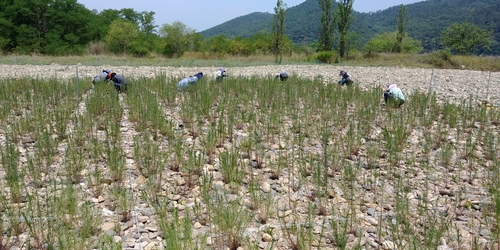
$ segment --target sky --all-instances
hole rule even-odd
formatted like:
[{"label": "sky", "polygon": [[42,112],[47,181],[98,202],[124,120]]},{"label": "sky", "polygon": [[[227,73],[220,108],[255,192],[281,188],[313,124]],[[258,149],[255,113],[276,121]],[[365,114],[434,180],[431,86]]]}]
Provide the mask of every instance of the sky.
[{"label": "sky", "polygon": [[[171,24],[176,21],[180,21],[188,27],[196,31],[200,32],[236,18],[242,16],[255,12],[263,12],[274,13],[274,8],[276,5],[277,0],[105,0],[77,0],[79,3],[84,5],[87,9],[101,11],[104,9],[114,9],[133,8],[136,12],[149,11],[154,11],[155,25]],[[360,12],[374,12],[403,4],[409,4],[424,1],[422,0],[355,0],[353,4],[353,10]],[[288,8],[293,7],[305,2],[305,0],[282,0]]]}]

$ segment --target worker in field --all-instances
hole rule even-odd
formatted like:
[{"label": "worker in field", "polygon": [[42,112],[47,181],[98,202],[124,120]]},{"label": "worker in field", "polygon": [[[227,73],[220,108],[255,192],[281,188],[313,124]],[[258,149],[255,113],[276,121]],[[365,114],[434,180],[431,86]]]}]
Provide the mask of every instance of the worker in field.
[{"label": "worker in field", "polygon": [[347,85],[345,86],[349,86],[352,85],[353,81],[353,79],[351,75],[346,71],[345,70],[341,70],[339,74],[342,78],[341,79],[338,83],[342,86]]},{"label": "worker in field", "polygon": [[385,92],[384,93],[384,100],[386,104],[393,104],[394,106],[401,107],[405,102],[405,98],[403,93],[401,89],[396,86],[398,85],[394,84],[389,84]]},{"label": "worker in field", "polygon": [[113,72],[110,72],[109,74],[109,78],[114,84],[115,89],[119,92],[126,92],[128,87],[129,87],[127,79],[122,75],[117,74]]},{"label": "worker in field", "polygon": [[185,89],[194,84],[203,77],[203,73],[202,72],[198,72],[198,73],[191,76],[185,78],[178,82],[178,90],[181,91]]},{"label": "worker in field", "polygon": [[225,68],[223,67],[221,67],[214,72],[214,80],[217,82],[222,82],[223,78],[227,76],[227,72]]},{"label": "worker in field", "polygon": [[109,80],[109,76],[110,70],[106,69],[104,69],[101,73],[94,77],[92,81],[92,86],[93,88],[95,84],[99,82],[107,81]]},{"label": "worker in field", "polygon": [[280,74],[276,75],[276,79],[277,78],[281,81],[287,81],[289,76],[287,72],[283,70]]}]

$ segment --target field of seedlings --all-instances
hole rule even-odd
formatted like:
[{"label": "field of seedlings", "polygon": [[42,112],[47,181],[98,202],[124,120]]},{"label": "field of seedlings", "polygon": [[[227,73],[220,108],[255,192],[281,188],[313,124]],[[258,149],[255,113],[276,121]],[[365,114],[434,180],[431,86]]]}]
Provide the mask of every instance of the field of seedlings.
[{"label": "field of seedlings", "polygon": [[[101,69],[92,67],[58,66],[48,69],[38,65],[21,72],[21,66],[1,65],[0,86],[0,249],[301,249],[498,249],[500,237],[500,189],[498,73],[391,68],[346,68],[355,75],[356,84],[347,88],[337,85],[339,67],[327,66],[269,66],[228,69],[229,76],[221,84],[210,80],[210,72],[216,68],[165,68],[121,67],[113,70],[129,77],[131,83],[126,93],[117,93],[110,83],[97,84],[91,89],[91,80]],[[401,85],[408,101],[400,108],[383,105],[383,88],[389,81]],[[185,91],[177,91],[177,83],[181,78],[200,71],[206,72],[207,77]],[[283,69],[291,71],[291,78],[284,83],[273,77]],[[482,84],[472,84],[469,79],[480,79]]]}]

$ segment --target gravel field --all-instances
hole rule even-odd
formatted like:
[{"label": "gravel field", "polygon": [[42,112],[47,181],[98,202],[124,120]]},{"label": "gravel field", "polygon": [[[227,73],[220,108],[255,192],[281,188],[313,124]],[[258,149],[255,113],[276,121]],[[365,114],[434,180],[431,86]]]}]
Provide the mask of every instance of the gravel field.
[{"label": "gravel field", "polygon": [[[270,66],[233,67],[226,67],[229,76],[241,76],[245,77],[256,76],[273,76],[285,69],[293,77],[306,77],[335,82],[339,80],[338,74],[339,70],[347,70],[361,86],[385,86],[390,83],[395,83],[406,93],[410,93],[416,90],[424,92],[431,90],[435,91],[440,101],[447,100],[451,102],[458,102],[472,95],[477,97],[478,101],[483,102],[487,101],[496,106],[500,106],[500,72],[488,72],[465,70],[428,69],[414,68],[386,67],[364,67],[350,66],[346,67],[326,65],[272,65]],[[159,74],[164,74],[168,77],[185,77],[201,71],[210,76],[219,67],[163,67],[141,66],[120,66],[116,67],[108,65],[100,67],[76,65],[54,65],[0,65],[0,77],[47,77],[70,78],[76,77],[77,68],[79,77],[93,78],[102,69],[108,69],[131,78],[140,77],[153,77]]]},{"label": "gravel field", "polygon": [[[355,204],[354,211],[355,224],[345,236],[347,249],[354,249],[357,244],[364,249],[396,249],[396,235],[384,235],[385,231],[393,230],[390,223],[382,224],[398,214],[397,198],[407,202],[409,214],[405,217],[419,220],[418,209],[424,197],[435,205],[428,210],[439,215],[436,224],[445,218],[451,218],[448,231],[440,239],[438,250],[463,249],[499,249],[492,221],[483,214],[492,208],[492,195],[486,185],[494,161],[485,157],[488,153],[486,142],[478,140],[471,154],[475,161],[471,163],[458,157],[459,153],[464,152],[469,140],[475,140],[481,124],[474,123],[465,136],[452,129],[441,139],[457,148],[449,167],[443,166],[438,159],[443,155],[443,148],[432,149],[431,153],[423,154],[423,144],[426,134],[436,133],[436,123],[427,132],[420,128],[412,128],[405,143],[404,156],[417,158],[427,154],[433,168],[430,172],[421,165],[398,162],[395,170],[390,168],[387,157],[381,157],[378,168],[360,168],[352,189],[364,195],[356,194],[356,201],[335,184],[341,181],[341,175],[334,176],[325,199],[326,212],[335,208],[346,209]],[[459,103],[473,94],[477,103],[488,103],[495,106],[500,106],[500,72],[487,72],[464,70],[447,70],[389,67],[345,67],[325,65],[271,65],[273,66],[226,67],[229,77],[272,77],[285,69],[291,77],[308,78],[335,83],[339,80],[338,71],[347,70],[362,88],[378,87],[383,88],[390,83],[396,83],[405,93],[435,91],[439,100]],[[318,138],[308,138],[298,150],[289,150],[296,147],[292,141],[265,142],[263,169],[256,168],[249,162],[258,162],[254,155],[248,155],[246,161],[256,176],[261,176],[259,191],[274,198],[272,208],[275,213],[262,225],[253,221],[242,233],[260,249],[300,249],[291,247],[290,242],[299,240],[298,236],[286,234],[295,222],[306,228],[311,228],[314,236],[323,238],[321,242],[312,244],[311,249],[339,249],[335,244],[335,230],[328,225],[323,229],[323,225],[340,221],[336,215],[325,212],[312,215],[312,226],[304,222],[308,218],[312,193],[315,189],[309,176],[309,181],[295,191],[293,175],[284,174],[277,180],[270,177],[271,165],[283,154],[294,159],[296,151],[307,152],[312,155],[322,153],[321,143]],[[147,180],[138,170],[139,157],[135,155],[134,138],[138,136],[137,122],[129,120],[129,108],[126,101],[128,93],[117,95],[124,112],[120,124],[120,143],[126,158],[126,168],[131,174],[121,185],[129,187],[138,201],[134,203],[132,217],[123,222],[121,214],[114,210],[115,205],[110,189],[97,197],[92,197],[92,187],[84,181],[77,183],[94,207],[98,209],[103,220],[100,228],[103,233],[112,237],[113,241],[122,243],[122,249],[169,249],[165,244],[165,233],[161,232],[159,215],[148,203],[141,200],[141,196],[146,188]],[[132,82],[139,77],[165,76],[167,84],[177,84],[177,80],[201,71],[210,78],[218,66],[202,67],[100,66],[55,65],[0,65],[0,78],[16,78],[29,77],[75,79],[77,75],[83,81],[89,81],[104,68],[127,76]],[[191,186],[186,183],[186,174],[165,167],[163,177],[165,181],[161,192],[182,215],[199,205],[201,188],[197,182]],[[214,225],[206,223],[206,213],[200,210],[200,215],[192,217],[192,238],[205,239],[202,249],[228,249],[223,242],[219,242],[222,237],[213,235]],[[182,134],[182,147],[191,148],[202,155],[201,140],[205,135],[193,137],[184,125],[176,127],[176,133]],[[222,189],[229,184],[223,182],[219,159],[215,156],[215,163],[206,163],[203,168],[203,173],[212,173],[215,187]],[[239,147],[251,137],[246,125],[235,131],[235,141],[224,141],[220,152]],[[63,168],[69,143],[67,139],[60,139],[51,169]],[[34,139],[18,141],[21,163],[26,164],[27,156],[36,152]],[[10,249],[30,249],[30,233],[24,232],[9,239],[15,247]],[[397,180],[412,173],[414,178],[406,178],[409,191],[404,199],[396,195]],[[241,199],[243,206],[250,204],[250,196],[245,184],[237,193],[228,195],[231,200]],[[165,116],[177,125],[182,124],[178,108],[163,106]],[[492,138],[498,138],[498,124],[490,124],[485,130],[491,133]],[[77,116],[84,117],[87,102],[83,101],[78,105]],[[5,128],[0,128],[0,145],[6,145],[7,139]],[[373,131],[375,138],[383,136],[383,129],[374,123]],[[365,163],[364,155],[353,155],[348,161]],[[107,137],[104,131],[98,130],[94,139],[105,141]],[[369,138],[362,138],[361,152],[368,151]],[[0,186],[5,185],[6,171],[0,168]],[[378,180],[379,176],[388,182],[363,185],[368,180]],[[163,150],[171,146],[166,138],[159,138]],[[83,94],[83,100],[99,92],[91,89]],[[206,122],[201,125],[200,131],[207,131],[212,124]],[[403,235],[399,238],[408,239],[415,235]],[[442,179],[448,176],[453,176],[452,180]],[[422,236],[424,231],[414,231]],[[89,172],[87,163],[85,173]]]}]

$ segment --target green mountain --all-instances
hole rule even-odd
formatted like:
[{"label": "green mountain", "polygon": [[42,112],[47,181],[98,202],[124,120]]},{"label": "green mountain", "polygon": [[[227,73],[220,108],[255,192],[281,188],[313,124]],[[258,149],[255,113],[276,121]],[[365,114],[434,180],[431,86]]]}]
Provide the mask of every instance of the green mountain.
[{"label": "green mountain", "polygon": [[[406,11],[408,19],[407,33],[411,37],[421,41],[425,51],[433,51],[441,48],[439,40],[442,31],[454,23],[470,22],[481,28],[494,31],[493,40],[490,51],[483,51],[487,54],[500,55],[500,0],[428,0],[422,2],[406,5]],[[315,42],[319,38],[320,20],[321,11],[318,0],[307,0],[301,4],[287,9],[285,23],[285,33],[295,43],[299,44]],[[237,36],[248,37],[258,32],[270,32],[273,14],[256,12],[236,18],[201,32],[206,37],[221,35],[225,35],[230,38]],[[361,35],[360,41],[363,45],[376,34],[396,31],[396,18],[401,6],[395,6],[384,10],[370,13],[353,12],[354,19],[350,30]]]}]

